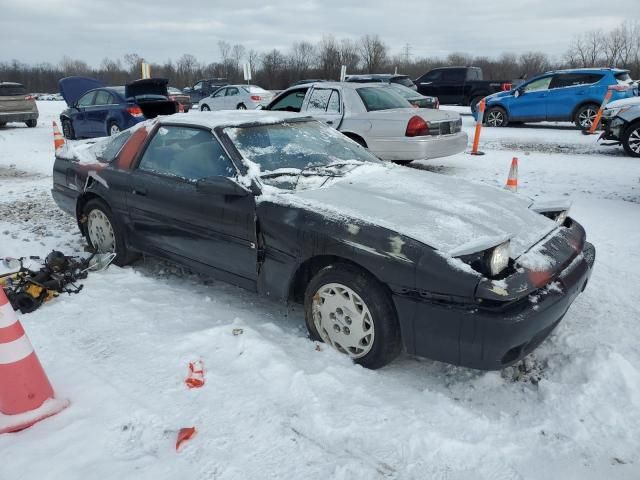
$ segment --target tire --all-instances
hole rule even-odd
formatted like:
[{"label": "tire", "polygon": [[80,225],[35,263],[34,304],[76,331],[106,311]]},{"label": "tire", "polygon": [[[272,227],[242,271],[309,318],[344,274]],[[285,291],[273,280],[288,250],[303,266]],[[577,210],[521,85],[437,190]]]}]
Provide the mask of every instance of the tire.
[{"label": "tire", "polygon": [[[336,263],[320,270],[311,280],[306,289],[304,297],[305,321],[311,339],[327,343],[337,350],[351,357],[354,362],[372,370],[385,366],[400,354],[401,342],[397,318],[390,296],[380,283],[368,273],[352,265],[344,263]],[[326,302],[325,298],[332,298],[335,294],[337,300],[333,302]],[[361,315],[361,321],[354,321],[352,316]]]},{"label": "tire", "polygon": [[486,110],[485,117],[484,121],[485,125],[493,127],[506,127],[509,122],[507,112],[501,107],[494,106]]},{"label": "tire", "polygon": [[0,128],[5,127],[7,122],[0,122]]},{"label": "tire", "polygon": [[63,136],[67,139],[71,140],[75,139],[75,134],[71,121],[67,119],[61,121],[62,126],[62,130]]},{"label": "tire", "polygon": [[184,108],[183,113],[188,113],[190,109],[188,108]]},{"label": "tire", "polygon": [[580,107],[576,112],[574,116],[574,122],[577,127],[582,130],[586,130],[590,128],[593,120],[597,114],[599,106],[595,104],[587,104]]},{"label": "tire", "polygon": [[99,253],[106,253],[115,252],[116,256],[113,263],[119,266],[124,266],[135,260],[136,255],[128,252],[123,232],[107,204],[100,199],[95,198],[88,201],[84,206],[80,222],[83,226],[83,233],[90,247],[95,251]]},{"label": "tire", "polygon": [[204,104],[200,107],[201,111],[210,111],[210,107],[208,105]]},{"label": "tire", "polygon": [[357,143],[364,148],[368,148],[366,142],[360,137],[356,135],[349,134],[345,134],[346,137]]},{"label": "tire", "polygon": [[627,154],[633,157],[640,157],[640,121],[636,121],[636,122],[627,127],[621,136],[621,140],[623,147]]},{"label": "tire", "polygon": [[411,160],[396,160],[392,162],[398,165],[402,165],[405,166],[410,164],[413,161]]},{"label": "tire", "polygon": [[33,119],[29,120],[28,120],[24,123],[26,124],[28,128],[35,128],[37,125],[37,120]]},{"label": "tire", "polygon": [[114,121],[113,121],[109,123],[107,131],[108,136],[112,136],[116,135],[121,132],[121,129],[118,124]]},{"label": "tire", "polygon": [[245,110],[248,108],[243,104],[242,103],[237,105],[237,110]]}]

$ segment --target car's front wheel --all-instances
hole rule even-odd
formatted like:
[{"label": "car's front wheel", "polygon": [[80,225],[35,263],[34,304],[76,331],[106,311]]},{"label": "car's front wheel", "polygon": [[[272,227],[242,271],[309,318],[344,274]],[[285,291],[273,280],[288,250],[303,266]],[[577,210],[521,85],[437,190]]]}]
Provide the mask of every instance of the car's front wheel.
[{"label": "car's front wheel", "polygon": [[28,120],[25,122],[28,128],[35,128],[37,125],[37,120],[33,119],[29,120]]},{"label": "car's front wheel", "polygon": [[242,104],[237,105],[237,109],[240,110],[246,110],[247,108],[244,104],[240,103]]},{"label": "car's front wheel", "polygon": [[401,351],[401,341],[396,313],[389,294],[378,281],[365,271],[347,263],[338,263],[323,268],[312,279],[306,289],[304,301],[306,326],[313,340],[322,341],[350,357],[355,362],[365,367],[373,369],[379,368],[391,362]]},{"label": "car's front wheel", "polygon": [[208,105],[204,104],[201,107],[201,111],[210,111],[210,107]]},{"label": "car's front wheel", "polygon": [[640,121],[639,121],[632,124],[628,127],[624,131],[621,139],[624,150],[631,156],[636,157],[640,157]]},{"label": "car's front wheel", "polygon": [[114,219],[113,214],[107,204],[100,199],[94,198],[87,202],[82,211],[81,221],[84,225],[83,233],[92,249],[98,253],[115,253],[116,256],[113,263],[120,266],[124,266],[135,259],[135,255],[131,254],[127,249],[123,233]]},{"label": "car's front wheel", "polygon": [[574,118],[574,122],[579,129],[585,130],[590,129],[597,115],[598,109],[599,111],[599,106],[594,104],[588,104],[579,108],[576,113]]},{"label": "car's front wheel", "polygon": [[492,127],[506,127],[508,124],[508,119],[506,111],[500,107],[491,107],[486,111],[485,118],[485,124]]}]

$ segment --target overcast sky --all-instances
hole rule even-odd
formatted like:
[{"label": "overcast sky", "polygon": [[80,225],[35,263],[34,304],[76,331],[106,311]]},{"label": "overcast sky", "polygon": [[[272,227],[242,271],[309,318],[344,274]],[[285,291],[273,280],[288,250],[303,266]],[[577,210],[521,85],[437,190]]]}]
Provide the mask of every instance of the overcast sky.
[{"label": "overcast sky", "polygon": [[278,48],[286,51],[293,42],[303,40],[318,42],[324,34],[356,39],[365,33],[378,34],[390,48],[390,54],[400,53],[408,43],[412,57],[443,55],[453,52],[465,52],[476,55],[496,56],[505,51],[517,53],[533,50],[560,57],[574,35],[592,29],[611,29],[626,19],[640,19],[640,0],[628,0],[614,6],[602,0],[438,0],[368,1],[330,0],[266,1],[244,0],[219,1],[137,0],[0,0],[0,61],[15,59],[28,63],[47,61],[56,63],[65,55],[86,61],[96,67],[104,57],[120,58],[127,53],[136,53],[152,62],[160,62],[189,53],[206,63],[220,60],[217,41],[224,40],[261,51]]}]

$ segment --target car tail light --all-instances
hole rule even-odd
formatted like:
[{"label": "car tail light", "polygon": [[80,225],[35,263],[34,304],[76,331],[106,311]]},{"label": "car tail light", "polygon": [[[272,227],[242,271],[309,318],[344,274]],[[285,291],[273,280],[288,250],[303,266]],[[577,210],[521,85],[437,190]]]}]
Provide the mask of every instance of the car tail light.
[{"label": "car tail light", "polygon": [[610,85],[609,88],[611,90],[622,92],[630,90],[633,87],[630,85],[622,85],[618,84],[616,85]]},{"label": "car tail light", "polygon": [[501,84],[501,90],[504,91],[508,91],[512,89],[513,84],[510,82],[506,82]]},{"label": "car tail light", "polygon": [[127,112],[134,117],[142,117],[143,115],[143,113],[140,107],[138,106],[127,107]]},{"label": "car tail light", "polygon": [[258,101],[262,100],[262,97],[257,95],[252,95],[251,94],[250,99],[254,101]]},{"label": "car tail light", "polygon": [[35,100],[35,97],[32,95],[28,95],[23,98],[27,101]]},{"label": "car tail light", "polygon": [[410,137],[421,136],[429,134],[429,129],[427,124],[425,120],[419,116],[412,116],[407,125],[405,136]]}]

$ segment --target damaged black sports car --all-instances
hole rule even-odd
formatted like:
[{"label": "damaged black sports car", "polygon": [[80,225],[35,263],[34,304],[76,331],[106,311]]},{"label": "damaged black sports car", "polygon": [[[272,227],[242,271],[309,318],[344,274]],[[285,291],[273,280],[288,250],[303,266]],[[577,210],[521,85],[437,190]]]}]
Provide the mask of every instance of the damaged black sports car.
[{"label": "damaged black sports car", "polygon": [[447,176],[384,163],[356,143],[327,126],[296,114],[234,111],[160,117],[93,144],[67,145],[56,153],[52,195],[60,207],[77,218],[80,229],[95,250],[116,252],[116,264],[125,265],[142,253],[162,257],[251,290],[285,301],[304,303],[306,325],[313,340],[324,341],[365,367],[380,368],[403,351],[454,364],[483,369],[501,369],[523,358],[548,336],[587,284],[596,254],[581,225],[567,215],[567,204],[533,204],[529,199],[500,189]]}]

